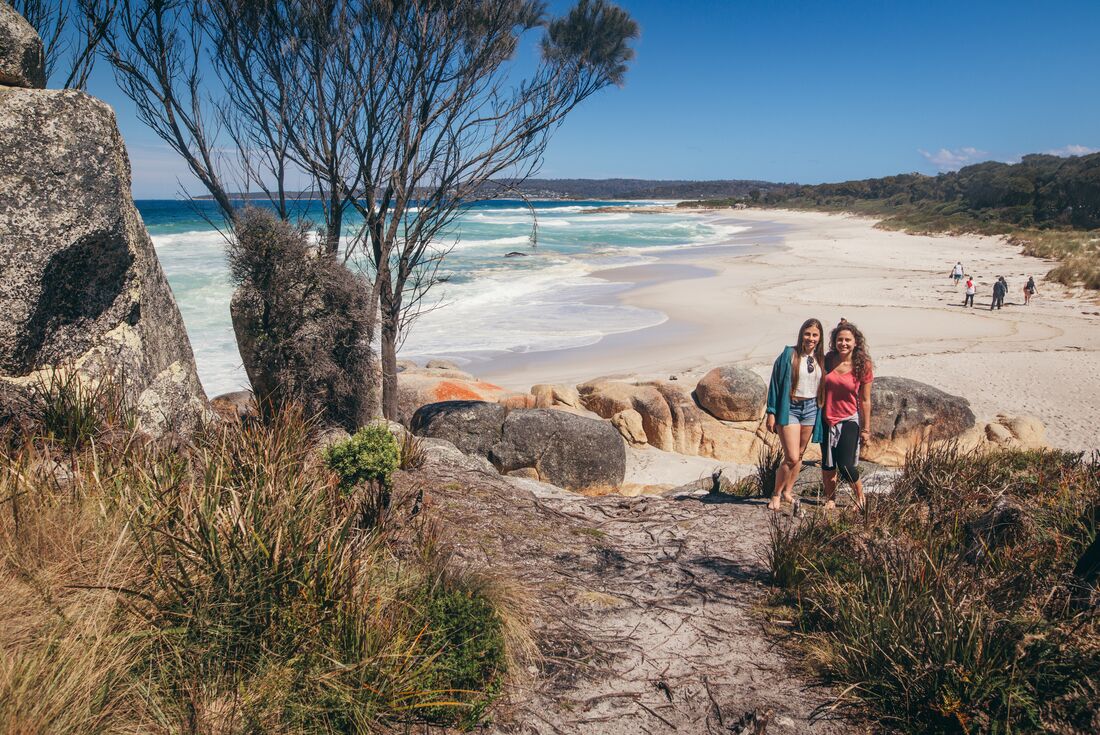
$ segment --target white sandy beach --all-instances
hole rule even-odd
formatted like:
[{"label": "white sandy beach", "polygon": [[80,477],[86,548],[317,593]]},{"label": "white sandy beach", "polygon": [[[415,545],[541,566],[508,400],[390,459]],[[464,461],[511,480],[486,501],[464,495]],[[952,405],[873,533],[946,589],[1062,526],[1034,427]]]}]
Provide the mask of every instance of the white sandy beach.
[{"label": "white sandy beach", "polygon": [[[601,278],[635,284],[617,297],[626,304],[663,311],[669,319],[656,327],[610,336],[589,347],[508,357],[486,365],[479,377],[525,392],[535,382],[577,383],[600,376],[667,377],[672,374],[692,383],[713,365],[737,362],[765,375],[782,346],[793,341],[800,322],[813,315],[830,327],[842,316],[860,326],[867,335],[878,374],[913,378],[967,398],[980,421],[1000,414],[1037,416],[1046,426],[1051,445],[1074,450],[1100,449],[1100,301],[1095,293],[1073,290],[1041,280],[1053,263],[1024,256],[998,238],[975,236],[918,236],[875,229],[873,220],[854,216],[770,210],[736,210],[701,215],[755,224],[743,242],[770,245],[757,255],[734,255],[721,248],[696,248],[665,252],[655,264],[602,271]],[[974,309],[963,309],[963,287],[955,288],[947,272],[960,259],[979,285]],[[997,275],[1005,275],[1011,288],[1003,311],[989,311],[992,284]],[[1040,291],[1029,307],[1023,307],[1022,289],[1028,275],[1035,275]]]}]

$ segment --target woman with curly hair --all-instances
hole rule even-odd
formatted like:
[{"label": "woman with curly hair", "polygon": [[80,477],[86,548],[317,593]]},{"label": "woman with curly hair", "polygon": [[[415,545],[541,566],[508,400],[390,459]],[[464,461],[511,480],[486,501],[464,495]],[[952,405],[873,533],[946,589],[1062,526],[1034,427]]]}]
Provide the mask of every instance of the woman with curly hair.
[{"label": "woman with curly hair", "polygon": [[778,467],[772,495],[767,507],[774,511],[780,510],[782,500],[794,502],[793,489],[801,467],[803,455],[810,441],[821,442],[823,438],[823,426],[819,408],[821,399],[821,378],[824,370],[823,327],[818,319],[808,319],[802,325],[794,344],[786,347],[774,362],[768,391],[766,424],[768,431],[779,435],[784,462]]},{"label": "woman with curly hair", "polygon": [[835,496],[837,485],[837,471],[852,486],[856,499],[856,508],[863,508],[864,496],[858,468],[860,444],[870,438],[873,365],[864,336],[855,325],[842,319],[830,334],[830,350],[825,359],[825,375],[823,379],[823,409],[826,434],[822,443],[822,470],[826,509],[835,508]]}]

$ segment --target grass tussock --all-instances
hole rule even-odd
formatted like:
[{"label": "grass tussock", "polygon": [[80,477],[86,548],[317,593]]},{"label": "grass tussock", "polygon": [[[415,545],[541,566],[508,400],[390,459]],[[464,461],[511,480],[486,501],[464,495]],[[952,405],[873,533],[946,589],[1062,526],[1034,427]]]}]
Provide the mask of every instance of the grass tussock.
[{"label": "grass tussock", "polygon": [[801,522],[774,519],[768,554],[773,580],[780,590],[778,603],[792,607],[807,650],[821,675],[845,692],[843,701],[870,710],[875,718],[905,732],[936,733],[1095,732],[1100,730],[1100,634],[1095,577],[1082,573],[1100,521],[1100,459],[1056,451],[1014,451],[978,456],[949,446],[912,453],[892,495],[871,498],[865,515],[814,515]]},{"label": "grass tussock", "polygon": [[[268,424],[209,426],[186,442],[159,442],[87,421],[89,415],[102,419],[95,394],[55,381],[47,389],[69,393],[43,397],[63,409],[0,456],[0,706],[0,733],[368,733],[419,722],[468,728],[484,721],[516,659],[531,652],[519,595],[507,583],[459,566],[446,551],[431,523],[421,516],[380,522],[377,492],[397,466],[399,446],[388,431],[331,449],[326,457],[314,449],[316,427],[293,408],[274,416]],[[348,462],[333,468],[337,454]]]}]

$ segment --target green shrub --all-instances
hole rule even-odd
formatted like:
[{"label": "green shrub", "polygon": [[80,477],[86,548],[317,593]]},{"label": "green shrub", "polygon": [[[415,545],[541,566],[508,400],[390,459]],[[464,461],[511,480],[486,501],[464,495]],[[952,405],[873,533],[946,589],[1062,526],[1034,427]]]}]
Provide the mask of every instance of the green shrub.
[{"label": "green shrub", "polygon": [[451,700],[451,706],[429,708],[426,715],[433,722],[467,728],[477,724],[484,718],[485,712],[499,693],[506,664],[503,625],[491,601],[477,590],[458,584],[450,583],[437,585],[431,592],[426,606],[428,637],[438,652],[430,673],[431,685],[424,688],[437,691],[442,699]]},{"label": "green shrub", "polygon": [[325,452],[326,465],[340,476],[342,490],[349,491],[357,485],[375,481],[387,489],[390,485],[392,473],[400,466],[400,455],[398,443],[386,425],[378,423],[362,427],[347,441],[332,445]]}]

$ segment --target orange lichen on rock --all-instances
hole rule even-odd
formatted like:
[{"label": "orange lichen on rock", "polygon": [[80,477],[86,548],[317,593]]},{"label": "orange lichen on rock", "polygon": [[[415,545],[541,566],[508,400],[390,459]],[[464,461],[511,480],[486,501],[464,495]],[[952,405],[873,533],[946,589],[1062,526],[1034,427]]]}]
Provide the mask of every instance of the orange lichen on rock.
[{"label": "orange lichen on rock", "polygon": [[484,396],[474,391],[466,384],[454,381],[442,381],[432,389],[432,394],[436,401],[464,400],[484,400]]}]

